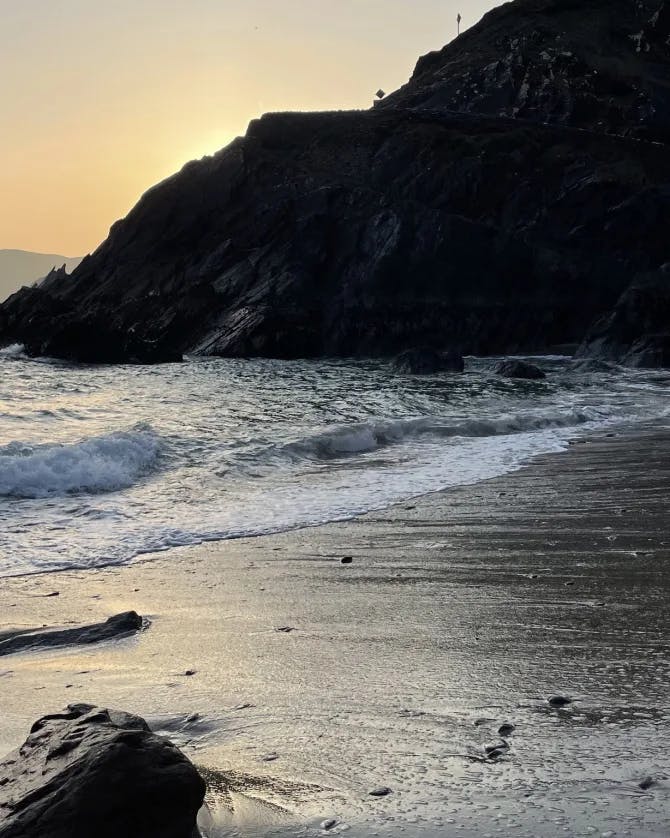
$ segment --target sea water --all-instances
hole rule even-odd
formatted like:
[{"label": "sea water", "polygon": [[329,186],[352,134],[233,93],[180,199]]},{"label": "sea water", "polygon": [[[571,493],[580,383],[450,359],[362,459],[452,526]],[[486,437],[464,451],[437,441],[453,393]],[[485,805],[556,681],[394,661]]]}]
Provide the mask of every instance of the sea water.
[{"label": "sea water", "polygon": [[18,346],[0,350],[0,576],[124,563],[145,554],[191,544],[274,532],[347,518],[426,493],[483,480],[517,469],[535,455],[563,450],[576,435],[611,425],[630,425],[666,415],[668,374],[615,368],[605,372],[578,372],[566,357],[540,359],[549,376],[543,381],[506,380],[494,374],[494,359],[468,359],[465,375],[412,376],[398,373],[385,361],[282,361],[191,358],[181,364],[154,366],[86,366],[26,358]]}]

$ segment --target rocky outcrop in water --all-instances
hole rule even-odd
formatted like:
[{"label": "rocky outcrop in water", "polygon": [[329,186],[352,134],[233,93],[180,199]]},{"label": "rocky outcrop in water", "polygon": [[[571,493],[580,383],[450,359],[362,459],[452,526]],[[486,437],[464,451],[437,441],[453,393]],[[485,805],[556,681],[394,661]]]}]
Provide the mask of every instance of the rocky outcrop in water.
[{"label": "rocky outcrop in water", "polygon": [[511,360],[501,362],[496,366],[495,373],[500,376],[508,378],[512,378],[532,380],[541,380],[546,378],[546,374],[538,366],[519,360]]},{"label": "rocky outcrop in water", "polygon": [[192,838],[196,833],[196,815],[204,799],[205,785],[195,768],[183,754],[166,739],[153,734],[144,720],[130,714],[77,703],[60,713],[43,717],[34,724],[26,741],[19,749],[0,762],[0,838],[157,838]]},{"label": "rocky outcrop in water", "polygon": [[105,243],[68,277],[17,293],[0,308],[0,344],[23,343],[29,353],[93,362],[156,362],[178,359],[182,353],[288,358],[325,356],[391,356],[416,345],[465,354],[498,354],[542,351],[556,344],[579,343],[592,323],[613,306],[636,274],[653,271],[670,258],[666,219],[670,216],[670,155],[667,144],[668,11],[660,2],[545,0],[518,0],[499,9],[439,53],[421,60],[410,84],[370,112],[272,114],[252,123],[246,135],[213,157],[192,163],[144,196],[128,217],[114,225]]}]

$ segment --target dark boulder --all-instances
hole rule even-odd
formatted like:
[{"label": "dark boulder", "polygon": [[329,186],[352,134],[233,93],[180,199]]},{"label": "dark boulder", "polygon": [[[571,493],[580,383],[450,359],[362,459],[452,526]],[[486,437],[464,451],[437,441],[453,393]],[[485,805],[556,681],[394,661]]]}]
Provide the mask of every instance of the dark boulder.
[{"label": "dark boulder", "polygon": [[455,372],[460,373],[464,371],[464,359],[460,354],[451,352],[441,352],[425,347],[406,350],[399,354],[393,361],[393,366],[396,371],[401,373],[423,375],[445,372]]},{"label": "dark boulder", "polygon": [[670,367],[670,263],[666,263],[659,270],[638,277],[620,298],[613,310],[594,324],[577,353],[581,358],[594,358],[601,361],[614,362],[629,366],[647,368]]},{"label": "dark boulder", "polygon": [[495,374],[509,378],[515,378],[533,380],[540,380],[546,378],[546,374],[536,366],[519,360],[509,360],[498,363],[495,368]]},{"label": "dark boulder", "polygon": [[144,720],[130,714],[77,703],[60,713],[44,717],[35,723],[25,743],[0,763],[0,838],[128,838],[194,838],[197,813],[204,799],[205,783],[189,760],[165,738],[153,734]]}]

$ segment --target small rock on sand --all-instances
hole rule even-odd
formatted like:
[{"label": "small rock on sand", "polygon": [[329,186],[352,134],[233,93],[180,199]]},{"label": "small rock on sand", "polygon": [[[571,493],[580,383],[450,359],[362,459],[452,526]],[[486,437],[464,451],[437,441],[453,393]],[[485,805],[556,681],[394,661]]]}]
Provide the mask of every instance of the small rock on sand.
[{"label": "small rock on sand", "polygon": [[352,564],[353,560],[353,556],[346,556],[341,558],[341,564],[345,565]]},{"label": "small rock on sand", "polygon": [[504,736],[508,736],[512,734],[515,730],[515,725],[508,723],[504,723],[506,724],[501,725],[498,731],[499,735]]},{"label": "small rock on sand", "polygon": [[561,708],[569,705],[572,703],[572,699],[559,695],[551,697],[548,701],[549,705],[555,708]]},{"label": "small rock on sand", "polygon": [[391,793],[391,789],[387,787],[379,787],[374,789],[369,792],[369,796],[381,798],[387,796]]}]

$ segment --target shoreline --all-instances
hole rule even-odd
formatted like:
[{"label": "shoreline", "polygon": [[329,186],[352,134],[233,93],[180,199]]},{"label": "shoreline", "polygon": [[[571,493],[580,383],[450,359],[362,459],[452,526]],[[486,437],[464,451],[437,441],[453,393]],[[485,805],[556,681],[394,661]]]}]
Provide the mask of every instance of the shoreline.
[{"label": "shoreline", "polygon": [[424,499],[442,495],[513,475],[527,468],[543,458],[563,455],[572,446],[585,441],[619,435],[635,436],[637,432],[652,428],[664,427],[663,421],[658,418],[649,422],[632,423],[623,421],[619,424],[591,429],[585,429],[577,425],[574,429],[574,435],[565,439],[560,450],[530,454],[516,462],[506,471],[490,477],[480,477],[450,486],[424,491],[362,511],[347,513],[342,516],[312,523],[298,523],[262,532],[206,538],[186,544],[177,544],[157,550],[146,549],[125,560],[112,560],[90,565],[76,565],[30,570],[0,576],[0,580],[25,578],[46,575],[55,575],[73,572],[94,572],[116,568],[120,569],[149,561],[155,561],[176,551],[186,551],[212,545],[263,538],[272,538],[292,533],[334,525],[351,523],[371,515],[382,514],[410,503],[421,503]]},{"label": "shoreline", "polygon": [[[670,619],[665,615],[669,586],[670,537],[665,522],[670,461],[670,431],[652,426],[632,432],[588,437],[559,454],[542,455],[516,471],[472,485],[431,494],[349,520],[280,533],[179,548],[121,566],[5,577],[0,592],[1,630],[95,622],[131,608],[151,619],[151,628],[134,638],[92,647],[19,654],[0,658],[0,745],[6,752],[21,741],[34,718],[75,701],[93,701],[140,713],[173,738],[196,763],[224,776],[236,800],[232,813],[219,796],[211,804],[221,834],[267,835],[268,819],[313,826],[331,816],[351,826],[350,836],[412,828],[416,834],[467,835],[502,824],[515,834],[550,835],[595,823],[601,831],[623,828],[634,817],[633,835],[665,835],[670,786],[663,774],[669,746],[667,684],[670,647]],[[510,752],[494,766],[473,760],[503,722],[517,725]],[[551,711],[545,699],[552,694],[569,694],[575,701],[566,711]],[[379,785],[392,787],[393,795],[371,803],[366,792]],[[642,795],[636,783],[653,774],[658,786]]]}]

